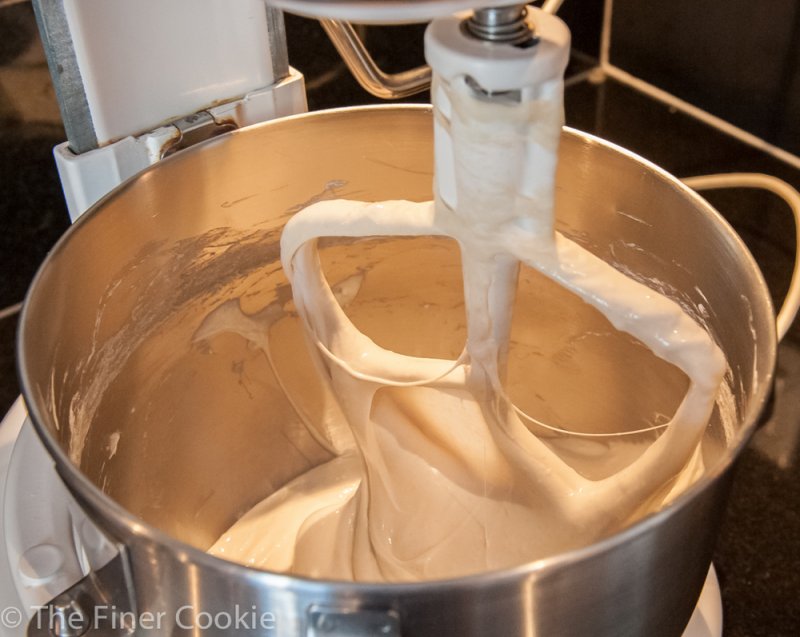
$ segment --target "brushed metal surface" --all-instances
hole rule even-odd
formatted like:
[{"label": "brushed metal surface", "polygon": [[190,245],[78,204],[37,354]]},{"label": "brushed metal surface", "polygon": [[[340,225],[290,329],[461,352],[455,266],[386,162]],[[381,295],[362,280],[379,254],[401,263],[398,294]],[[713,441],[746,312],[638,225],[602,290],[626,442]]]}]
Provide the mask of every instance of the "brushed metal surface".
[{"label": "brushed metal surface", "polygon": [[[183,605],[207,612],[229,612],[234,605],[274,614],[280,635],[306,635],[309,607],[393,612],[405,637],[456,635],[678,636],[686,625],[705,579],[736,456],[750,434],[770,389],[775,359],[774,313],[761,275],[738,237],[704,200],[655,167],[614,146],[576,131],[564,130],[557,187],[559,228],[600,256],[656,284],[702,316],[727,355],[738,419],[729,440],[716,413],[706,436],[707,475],[670,506],[593,545],[512,569],[451,580],[398,585],[311,581],[250,569],[209,556],[202,551],[239,515],[301,471],[331,456],[301,422],[260,353],[233,339],[215,341],[216,357],[191,339],[205,315],[226,300],[236,297],[249,313],[290,298],[277,261],[279,232],[289,215],[321,197],[429,200],[432,181],[431,114],[429,108],[391,106],[323,112],[289,118],[230,133],[171,157],[121,187],[80,220],[60,242],[38,274],[25,305],[19,342],[21,381],[31,415],[65,482],[95,521],[127,549],[137,609],[173,615]],[[682,380],[666,371],[655,376],[636,372],[649,354],[630,344],[602,346],[582,374],[569,376],[568,360],[582,361],[580,346],[565,339],[553,366],[518,368],[517,375],[537,377],[537,386],[569,408],[569,423],[612,428],[625,410],[643,411],[655,400],[667,411],[682,392]],[[527,311],[517,312],[518,330],[545,334],[566,317],[581,331],[601,325],[573,299],[564,296],[561,310],[539,325]],[[299,366],[295,380],[313,412],[320,391],[312,372],[303,377],[304,350],[298,347],[275,357]],[[395,331],[398,347],[412,347],[415,335],[434,328],[424,323]],[[527,302],[533,302],[544,284],[531,279]],[[191,630],[174,623],[164,634],[189,634]]]}]

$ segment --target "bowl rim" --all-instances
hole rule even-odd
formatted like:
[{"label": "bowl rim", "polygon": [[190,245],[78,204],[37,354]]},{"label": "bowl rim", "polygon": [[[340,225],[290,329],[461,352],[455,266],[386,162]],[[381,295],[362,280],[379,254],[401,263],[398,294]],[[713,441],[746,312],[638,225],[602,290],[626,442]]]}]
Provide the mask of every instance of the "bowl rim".
[{"label": "bowl rim", "polygon": [[[769,343],[759,342],[759,348],[766,348],[770,363],[767,370],[759,371],[758,386],[741,419],[743,423],[724,455],[715,466],[667,505],[618,531],[588,545],[514,567],[443,579],[422,580],[417,582],[370,582],[318,579],[258,569],[217,557],[174,537],[137,517],[107,495],[72,462],[67,453],[51,434],[45,412],[34,397],[34,382],[30,379],[27,364],[26,327],[31,321],[31,307],[54,256],[64,250],[73,236],[100,214],[108,203],[124,195],[138,180],[143,179],[166,162],[178,161],[187,155],[224,143],[233,136],[284,125],[288,122],[323,119],[344,114],[366,114],[377,111],[398,110],[432,116],[431,105],[403,104],[380,104],[321,110],[271,120],[224,134],[162,160],[133,176],[99,200],[67,229],[39,268],[27,292],[21,312],[17,337],[17,370],[22,392],[34,429],[55,464],[59,476],[82,506],[88,506],[93,520],[107,534],[110,530],[105,518],[113,519],[115,530],[123,529],[125,536],[112,541],[119,549],[130,539],[160,545],[172,552],[178,560],[193,563],[233,578],[255,582],[259,586],[292,589],[300,587],[310,592],[317,590],[328,595],[334,590],[342,594],[397,595],[430,593],[442,589],[466,591],[494,587],[557,570],[600,554],[609,552],[641,535],[651,532],[665,520],[686,507],[700,494],[727,473],[754,431],[771,392],[777,355],[777,336],[774,330],[768,335]],[[562,134],[621,153],[676,189],[702,213],[711,216],[746,259],[746,265],[754,271],[769,311],[774,317],[774,310],[763,275],[743,241],[718,211],[696,192],[659,166],[623,147],[588,133],[564,126]]]}]

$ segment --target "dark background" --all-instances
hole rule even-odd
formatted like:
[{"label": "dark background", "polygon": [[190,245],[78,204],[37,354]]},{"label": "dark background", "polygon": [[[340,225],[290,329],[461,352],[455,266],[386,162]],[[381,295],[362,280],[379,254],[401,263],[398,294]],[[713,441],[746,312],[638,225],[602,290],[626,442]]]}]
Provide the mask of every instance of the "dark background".
[{"label": "dark background", "polygon": [[759,136],[796,154],[800,154],[800,2],[796,0],[673,0],[666,2],[647,0],[615,0],[612,33],[611,62],[652,83]]}]

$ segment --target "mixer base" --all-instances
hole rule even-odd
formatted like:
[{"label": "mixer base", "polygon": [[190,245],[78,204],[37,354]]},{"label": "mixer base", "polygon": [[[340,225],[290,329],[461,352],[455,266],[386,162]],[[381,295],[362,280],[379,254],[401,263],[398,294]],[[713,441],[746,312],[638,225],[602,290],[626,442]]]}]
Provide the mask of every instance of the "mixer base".
[{"label": "mixer base", "polygon": [[14,626],[18,618],[22,625],[21,613],[18,617],[10,609],[22,609],[22,604],[17,593],[8,558],[5,527],[14,521],[5,516],[5,495],[9,465],[14,444],[23,425],[27,423],[27,415],[21,397],[18,398],[0,425],[0,637],[20,637],[25,634],[24,625]]},{"label": "mixer base", "polygon": [[[20,574],[13,571],[11,562],[18,562],[19,558],[9,557],[9,529],[21,523],[19,516],[8,504],[15,499],[6,495],[6,486],[9,482],[9,467],[14,446],[24,428],[31,428],[23,402],[20,397],[0,424],[0,508],[1,514],[0,533],[0,637],[22,637],[25,633],[26,617],[32,613],[27,608],[39,604],[53,595],[47,590],[36,590],[36,586],[19,586]],[[716,573],[712,564],[694,613],[682,637],[722,637],[722,609],[720,589]],[[52,497],[63,488],[42,446],[22,445],[27,453],[34,448],[33,458],[26,458],[23,464],[30,476],[48,474],[57,484],[57,488],[46,488],[43,493],[27,493],[26,502],[37,502],[36,512],[26,511],[25,516],[35,515],[66,508],[69,495],[64,492],[58,497]],[[59,547],[64,555],[75,554],[74,533],[65,533],[63,545]],[[41,483],[41,480],[32,479],[24,484]]]},{"label": "mixer base", "polygon": [[722,631],[723,623],[721,594],[718,579],[712,563],[696,608],[682,637],[722,637]]}]

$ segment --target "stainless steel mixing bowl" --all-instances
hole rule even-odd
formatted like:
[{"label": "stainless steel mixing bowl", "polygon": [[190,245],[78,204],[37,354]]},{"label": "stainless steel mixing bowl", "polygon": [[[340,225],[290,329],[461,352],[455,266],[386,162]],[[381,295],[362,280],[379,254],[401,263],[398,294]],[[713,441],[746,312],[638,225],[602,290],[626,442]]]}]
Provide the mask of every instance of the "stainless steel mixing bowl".
[{"label": "stainless steel mixing bowl", "polygon": [[[165,613],[161,634],[192,634],[190,613],[229,613],[234,608],[274,613],[273,625],[227,631],[233,634],[321,635],[400,634],[406,637],[495,635],[678,636],[688,621],[707,572],[735,458],[755,426],[771,385],[776,346],[773,310],[760,272],[739,238],[705,201],[656,167],[615,146],[574,130],[564,130],[558,177],[559,229],[626,271],[672,295],[707,325],[729,359],[727,408],[716,411],[703,444],[707,474],[667,507],[596,543],[512,569],[443,581],[399,585],[316,581],[254,570],[209,556],[203,552],[239,515],[297,474],[331,456],[297,417],[298,402],[312,421],[318,415],[320,390],[291,318],[290,295],[277,261],[279,230],[293,212],[323,197],[426,200],[432,196],[431,111],[424,107],[391,106],[322,112],[294,117],[231,133],[169,158],[116,190],[72,227],[39,271],[25,304],[19,340],[20,371],[24,394],[37,430],[73,495],[120,551],[109,567],[90,579],[92,597],[105,587],[107,601],[142,612]],[[530,411],[559,425],[610,430],[624,422],[633,429],[655,412],[670,413],[683,391],[685,378],[663,367],[637,343],[575,337],[605,331],[602,318],[556,287],[524,273],[511,358],[512,395]],[[388,343],[403,351],[452,356],[461,343],[457,253],[419,247],[375,259],[376,283],[353,308],[354,321],[367,331],[384,329]],[[210,311],[234,297],[248,314],[280,307],[287,321],[271,345],[283,388],[263,355],[241,338],[223,334],[200,342],[193,335]],[[392,297],[391,273],[439,254],[450,255],[427,270],[451,284],[430,289],[421,278]],[[359,246],[333,247],[329,263],[331,281],[356,269],[344,253]],[[388,315],[376,303],[387,298],[399,311]]]}]

